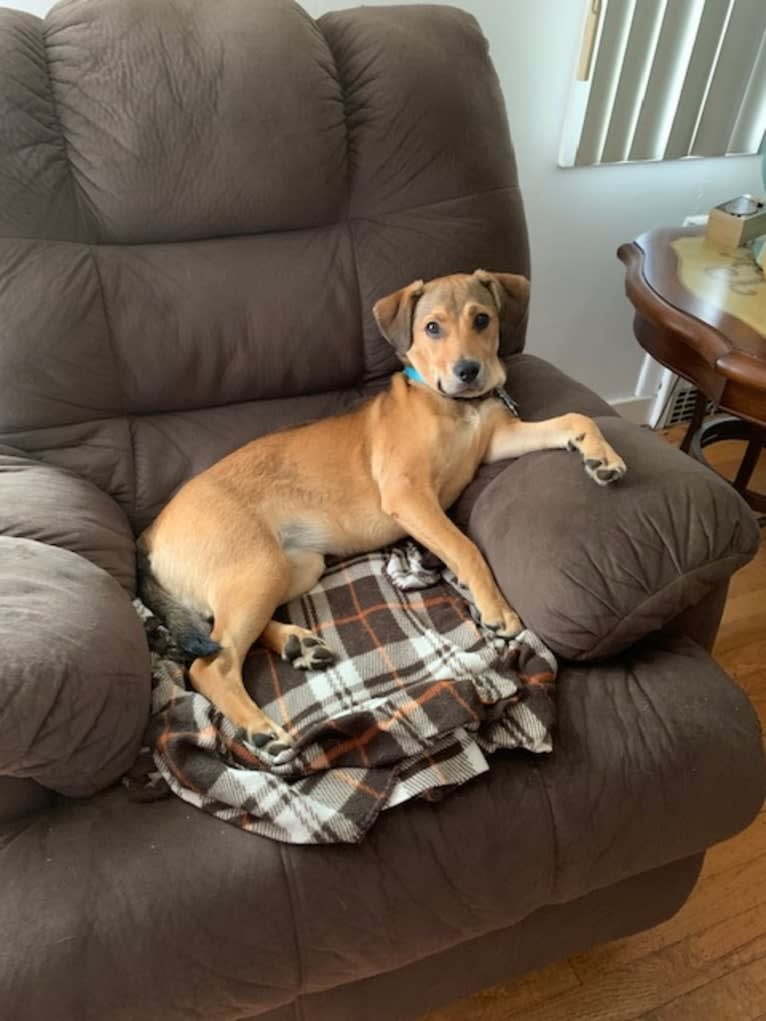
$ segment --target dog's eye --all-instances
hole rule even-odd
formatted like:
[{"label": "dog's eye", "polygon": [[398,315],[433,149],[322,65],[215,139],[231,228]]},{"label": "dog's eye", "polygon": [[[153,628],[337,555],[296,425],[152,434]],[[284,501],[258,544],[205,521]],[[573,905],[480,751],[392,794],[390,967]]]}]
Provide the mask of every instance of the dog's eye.
[{"label": "dog's eye", "polygon": [[485,313],[478,313],[474,319],[474,328],[478,331],[482,331],[489,325],[490,319],[489,315]]},{"label": "dog's eye", "polygon": [[438,322],[434,321],[428,321],[425,326],[425,330],[428,335],[432,337],[439,337],[441,333],[441,328]]}]

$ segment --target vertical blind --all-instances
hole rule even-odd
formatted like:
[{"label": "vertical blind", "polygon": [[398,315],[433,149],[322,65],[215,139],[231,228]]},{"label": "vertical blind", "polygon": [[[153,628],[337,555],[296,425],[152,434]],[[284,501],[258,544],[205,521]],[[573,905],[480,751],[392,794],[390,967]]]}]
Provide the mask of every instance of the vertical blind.
[{"label": "vertical blind", "polygon": [[559,163],[564,166],[756,153],[766,130],[766,0],[589,0],[576,81],[570,97]]}]

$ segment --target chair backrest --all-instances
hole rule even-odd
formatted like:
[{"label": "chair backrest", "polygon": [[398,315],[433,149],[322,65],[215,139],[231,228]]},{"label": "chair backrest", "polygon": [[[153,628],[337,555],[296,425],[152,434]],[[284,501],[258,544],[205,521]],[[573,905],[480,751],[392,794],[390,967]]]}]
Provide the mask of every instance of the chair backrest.
[{"label": "chair backrest", "polygon": [[[141,528],[183,480],[234,447],[275,427],[340,410],[398,367],[396,357],[379,336],[369,310],[376,299],[414,279],[483,267],[528,273],[526,228],[502,97],[483,36],[473,18],[453,8],[437,6],[372,7],[326,15],[316,22],[289,0],[67,0],[44,19],[0,9],[0,442],[77,471],[113,495]],[[506,355],[523,346],[523,328],[503,340]]]}]

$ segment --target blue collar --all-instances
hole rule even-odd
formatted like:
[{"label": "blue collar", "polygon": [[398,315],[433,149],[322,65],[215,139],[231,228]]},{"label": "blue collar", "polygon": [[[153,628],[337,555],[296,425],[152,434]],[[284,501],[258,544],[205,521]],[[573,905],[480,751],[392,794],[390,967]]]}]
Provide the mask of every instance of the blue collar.
[{"label": "blue collar", "polygon": [[411,380],[416,382],[425,383],[425,381],[422,376],[414,367],[408,365],[403,368],[403,374]]}]

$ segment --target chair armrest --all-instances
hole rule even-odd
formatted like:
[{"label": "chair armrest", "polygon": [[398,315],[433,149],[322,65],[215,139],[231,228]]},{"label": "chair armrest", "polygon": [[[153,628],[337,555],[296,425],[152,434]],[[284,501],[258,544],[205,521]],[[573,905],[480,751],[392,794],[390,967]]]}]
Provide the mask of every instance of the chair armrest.
[{"label": "chair armrest", "polygon": [[487,557],[502,591],[526,623],[560,655],[573,659],[593,659],[617,654],[650,632],[655,632],[726,583],[731,574],[750,560],[758,548],[759,531],[751,510],[726,481],[650,432],[617,417],[596,419],[607,438],[628,464],[627,476],[617,485],[600,489],[585,476],[578,456],[564,451],[537,452],[508,463],[488,481],[478,497],[474,489],[467,514],[458,502],[455,515]]},{"label": "chair armrest", "polygon": [[111,498],[75,475],[4,448],[0,450],[0,705],[0,776],[32,779],[53,790],[75,796],[89,795],[117,780],[132,763],[140,745],[148,715],[150,694],[150,657],[141,623],[131,604],[134,581],[134,543],[126,517]]},{"label": "chair armrest", "polygon": [[126,515],[113,499],[90,482],[70,471],[47,464],[0,444],[0,535],[31,539],[75,552],[107,571],[132,595],[135,590],[135,551],[134,538]]}]

